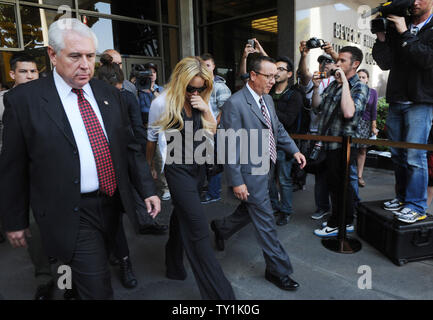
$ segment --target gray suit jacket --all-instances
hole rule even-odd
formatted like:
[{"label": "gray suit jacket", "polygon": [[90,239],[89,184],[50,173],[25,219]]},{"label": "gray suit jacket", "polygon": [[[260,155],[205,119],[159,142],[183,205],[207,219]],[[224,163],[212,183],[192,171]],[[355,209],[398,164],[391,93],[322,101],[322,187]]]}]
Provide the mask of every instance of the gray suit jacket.
[{"label": "gray suit jacket", "polygon": [[[259,191],[266,191],[268,187],[269,158],[268,135],[264,135],[263,129],[268,129],[266,122],[256,102],[246,86],[244,88],[232,95],[222,108],[222,115],[221,122],[222,126],[225,130],[232,129],[236,132],[244,131],[248,136],[248,150],[245,144],[238,143],[230,146],[229,139],[222,139],[218,138],[218,144],[225,140],[225,166],[226,178],[229,186],[237,186],[246,184],[251,196],[255,189],[260,195],[264,195]],[[277,149],[284,150],[287,154],[292,155],[299,151],[294,141],[288,134],[278,119],[275,110],[273,101],[271,96],[265,94],[264,99],[269,112],[272,124],[274,137],[276,141]],[[263,156],[260,163],[257,163],[257,157]],[[259,168],[265,168],[265,170],[259,170]],[[260,175],[259,171],[263,171]],[[233,160],[235,156],[236,161]]]}]

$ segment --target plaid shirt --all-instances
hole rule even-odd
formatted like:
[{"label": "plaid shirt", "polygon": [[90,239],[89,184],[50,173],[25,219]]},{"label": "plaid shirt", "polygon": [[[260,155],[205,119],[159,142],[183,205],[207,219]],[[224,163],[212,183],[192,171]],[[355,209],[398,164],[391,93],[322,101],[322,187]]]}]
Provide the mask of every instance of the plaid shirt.
[{"label": "plaid shirt", "polygon": [[[342,92],[342,88],[336,80],[328,86],[321,95],[322,99],[317,111],[322,112],[321,115],[318,128],[321,135],[336,136],[341,136],[345,135],[357,138],[357,125],[362,116],[369,98],[369,87],[361,82],[357,74],[348,80],[350,88],[351,96],[354,102],[355,108],[355,112],[353,117],[349,119],[345,119],[340,106]],[[340,108],[330,126],[327,133],[322,132],[323,128],[329,120],[333,111],[336,107]],[[327,150],[333,150],[341,148],[341,143],[330,142],[325,144]]]}]

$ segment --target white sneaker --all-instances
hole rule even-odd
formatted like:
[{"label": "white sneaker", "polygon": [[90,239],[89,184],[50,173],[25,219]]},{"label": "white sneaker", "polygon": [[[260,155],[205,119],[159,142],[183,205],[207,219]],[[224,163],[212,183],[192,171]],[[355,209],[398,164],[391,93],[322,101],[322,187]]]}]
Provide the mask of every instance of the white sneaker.
[{"label": "white sneaker", "polygon": [[166,201],[171,199],[171,195],[169,191],[167,191],[169,190],[165,191],[163,195],[161,196],[161,200]]},{"label": "white sneaker", "polygon": [[396,197],[394,200],[388,201],[383,204],[383,208],[386,210],[392,211],[396,211],[402,209],[404,205],[402,202],[400,202]]},{"label": "white sneaker", "polygon": [[334,237],[338,235],[338,227],[332,228],[326,226],[325,228],[319,229],[314,230],[314,234],[319,237],[327,238],[328,237]]},{"label": "white sneaker", "polygon": [[402,209],[397,216],[397,219],[400,221],[407,223],[414,223],[418,221],[426,219],[427,217],[425,213],[422,214],[415,211],[409,208],[406,207]]},{"label": "white sneaker", "polygon": [[[353,232],[354,230],[354,225],[352,224],[347,224],[346,227],[346,232],[349,233]],[[327,226],[327,222],[326,221],[322,223],[322,228],[325,228]]]}]

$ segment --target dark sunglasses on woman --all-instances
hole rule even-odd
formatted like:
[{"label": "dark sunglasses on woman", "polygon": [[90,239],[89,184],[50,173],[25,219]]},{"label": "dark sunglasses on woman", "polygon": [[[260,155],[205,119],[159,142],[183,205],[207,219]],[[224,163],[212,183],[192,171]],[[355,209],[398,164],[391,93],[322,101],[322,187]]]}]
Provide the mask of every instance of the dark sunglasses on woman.
[{"label": "dark sunglasses on woman", "polygon": [[198,93],[202,93],[207,88],[206,86],[200,87],[199,88],[188,85],[186,89],[187,92],[189,93],[193,93],[197,91]]}]

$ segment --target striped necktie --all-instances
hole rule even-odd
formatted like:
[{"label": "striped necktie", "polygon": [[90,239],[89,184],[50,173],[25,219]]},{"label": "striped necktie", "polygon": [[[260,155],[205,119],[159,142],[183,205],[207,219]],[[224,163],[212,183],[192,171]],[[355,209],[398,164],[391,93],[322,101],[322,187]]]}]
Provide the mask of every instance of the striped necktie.
[{"label": "striped necktie", "polygon": [[98,175],[99,187],[101,191],[109,196],[113,195],[117,187],[115,173],[108,142],[101,125],[96,115],[89,102],[84,98],[83,89],[71,89],[78,97],[78,104],[81,116],[84,123],[94,156]]},{"label": "striped necktie", "polygon": [[275,164],[277,159],[276,145],[272,127],[272,124],[268,113],[266,109],[266,107],[262,98],[260,98],[259,102],[261,107],[261,111],[265,119],[267,126],[269,130],[269,147],[270,157],[273,163]]}]

